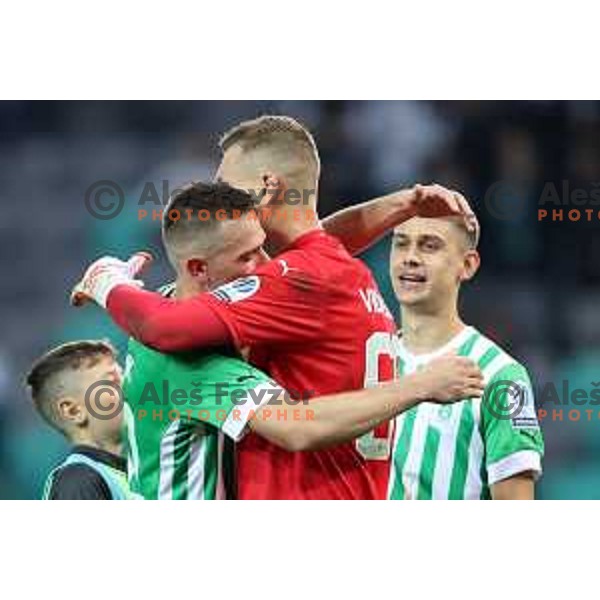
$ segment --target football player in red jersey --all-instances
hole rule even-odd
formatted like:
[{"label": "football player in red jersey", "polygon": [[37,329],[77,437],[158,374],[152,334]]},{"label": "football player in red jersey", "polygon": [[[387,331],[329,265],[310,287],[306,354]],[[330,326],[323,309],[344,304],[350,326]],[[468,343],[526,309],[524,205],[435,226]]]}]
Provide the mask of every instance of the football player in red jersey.
[{"label": "football player in red jersey", "polygon": [[[294,120],[283,117],[266,117],[240,125],[225,136],[222,145],[224,155],[218,176],[244,189],[264,187],[263,174],[271,172],[283,177],[289,190],[301,191],[301,205],[274,181],[268,181],[268,213],[263,222],[272,246],[279,254],[249,277],[226,284],[214,292],[183,301],[167,300],[158,295],[140,290],[119,273],[104,269],[101,275],[87,276],[83,281],[91,296],[105,306],[118,324],[143,343],[165,352],[234,343],[239,349],[250,347],[250,361],[266,371],[294,396],[327,394],[366,387],[394,377],[394,324],[369,270],[359,261],[352,258],[339,241],[321,229],[316,213],[316,195],[320,166],[312,136]],[[239,445],[238,460],[239,475],[238,490],[239,498],[320,498],[325,499],[384,498],[387,483],[391,432],[387,424],[356,441],[316,452],[288,453],[251,434]],[[367,208],[380,226],[390,227],[416,214],[440,215],[464,214],[466,209],[459,198],[435,186],[406,191],[400,196],[392,218],[386,211],[375,215],[376,205]],[[356,234],[356,247],[360,246],[360,234]]]}]

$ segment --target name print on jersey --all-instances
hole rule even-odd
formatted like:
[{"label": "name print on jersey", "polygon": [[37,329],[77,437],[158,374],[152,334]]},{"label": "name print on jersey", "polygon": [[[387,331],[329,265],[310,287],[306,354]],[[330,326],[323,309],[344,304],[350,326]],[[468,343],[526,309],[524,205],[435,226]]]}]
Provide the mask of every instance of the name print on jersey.
[{"label": "name print on jersey", "polygon": [[366,289],[359,289],[359,295],[369,313],[376,314],[382,314],[392,319],[392,316],[384,300],[379,291],[373,288],[368,288]]}]

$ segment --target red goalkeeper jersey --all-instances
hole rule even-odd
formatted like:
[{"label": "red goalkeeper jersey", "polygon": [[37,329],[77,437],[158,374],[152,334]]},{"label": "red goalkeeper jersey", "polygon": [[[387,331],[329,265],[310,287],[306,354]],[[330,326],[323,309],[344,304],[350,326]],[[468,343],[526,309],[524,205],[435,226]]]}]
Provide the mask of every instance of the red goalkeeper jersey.
[{"label": "red goalkeeper jersey", "polygon": [[[250,361],[265,370],[294,397],[323,395],[358,389],[392,379],[394,375],[393,342],[394,322],[367,267],[359,260],[352,258],[337,239],[318,229],[304,235],[284,252],[262,267],[253,275],[222,286],[213,292],[209,304],[228,327],[239,348],[250,347]],[[379,426],[375,431],[355,441],[324,450],[292,453],[282,450],[254,433],[250,433],[238,444],[238,494],[241,499],[364,499],[385,498],[389,468],[392,423]]]}]

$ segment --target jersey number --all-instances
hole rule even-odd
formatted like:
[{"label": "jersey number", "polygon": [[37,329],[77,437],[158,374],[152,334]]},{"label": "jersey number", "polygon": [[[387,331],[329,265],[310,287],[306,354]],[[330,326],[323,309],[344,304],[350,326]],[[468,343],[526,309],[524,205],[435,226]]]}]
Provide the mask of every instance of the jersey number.
[{"label": "jersey number", "polygon": [[[375,332],[366,340],[365,355],[365,371],[364,388],[373,387],[385,380],[380,371],[381,360],[390,360],[391,373],[395,373],[395,340],[393,334],[385,332]],[[385,435],[380,435],[381,426],[355,440],[356,448],[363,458],[367,460],[387,460],[391,451],[393,427],[391,423],[386,423],[385,428]]]}]

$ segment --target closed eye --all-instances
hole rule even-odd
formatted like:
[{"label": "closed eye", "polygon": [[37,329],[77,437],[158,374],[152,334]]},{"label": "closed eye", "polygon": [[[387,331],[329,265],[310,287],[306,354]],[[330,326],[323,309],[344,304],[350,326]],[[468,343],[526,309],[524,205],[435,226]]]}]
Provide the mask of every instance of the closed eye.
[{"label": "closed eye", "polygon": [[248,262],[251,260],[255,259],[260,253],[262,249],[262,245],[254,249],[239,256],[238,260],[242,262]]},{"label": "closed eye", "polygon": [[394,247],[399,248],[405,247],[408,246],[408,242],[407,238],[400,236],[395,236],[393,241],[394,243]]}]

